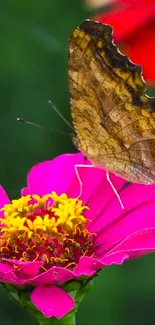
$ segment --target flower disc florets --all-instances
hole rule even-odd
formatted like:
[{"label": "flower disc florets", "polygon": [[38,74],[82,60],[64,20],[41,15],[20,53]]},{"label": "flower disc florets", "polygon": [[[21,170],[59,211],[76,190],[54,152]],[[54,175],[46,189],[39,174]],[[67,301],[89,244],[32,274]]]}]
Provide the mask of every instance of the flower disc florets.
[{"label": "flower disc florets", "polygon": [[54,191],[52,194],[48,194],[41,197],[38,195],[30,195],[24,196],[17,200],[13,200],[10,204],[6,204],[2,209],[4,212],[4,218],[1,218],[1,230],[0,245],[1,259],[6,258],[23,261],[44,261],[44,270],[48,269],[52,266],[60,266],[72,269],[76,266],[81,256],[85,255],[94,256],[95,246],[94,248],[93,240],[95,235],[89,232],[86,227],[88,220],[84,217],[83,213],[85,209],[90,209],[86,206],[82,206],[82,201],[76,198],[70,198],[65,194],[58,196]]}]

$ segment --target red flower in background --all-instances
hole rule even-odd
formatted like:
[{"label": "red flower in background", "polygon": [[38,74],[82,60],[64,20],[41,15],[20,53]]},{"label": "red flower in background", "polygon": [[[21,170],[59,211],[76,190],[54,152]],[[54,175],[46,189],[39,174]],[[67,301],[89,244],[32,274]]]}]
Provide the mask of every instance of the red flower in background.
[{"label": "red flower in background", "polygon": [[155,82],[155,66],[154,62],[155,58],[155,0],[118,0],[113,2],[113,6],[109,7],[113,10],[105,12],[95,17],[95,20],[112,25],[114,28],[114,38],[116,43],[120,43],[120,48],[123,53],[127,54],[134,63],[143,65],[144,77],[148,82],[153,83]]}]

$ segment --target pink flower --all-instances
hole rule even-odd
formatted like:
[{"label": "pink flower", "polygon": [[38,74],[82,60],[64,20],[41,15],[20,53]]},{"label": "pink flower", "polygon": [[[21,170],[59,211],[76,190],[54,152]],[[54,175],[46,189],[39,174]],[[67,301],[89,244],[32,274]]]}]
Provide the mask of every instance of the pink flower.
[{"label": "pink flower", "polygon": [[119,192],[126,210],[122,210],[120,203],[106,179],[105,171],[97,168],[80,168],[79,172],[83,185],[83,192],[81,198],[77,199],[79,192],[79,182],[75,173],[75,164],[88,164],[81,153],[77,154],[64,154],[52,160],[37,164],[28,173],[28,186],[22,190],[22,198],[10,202],[2,186],[0,190],[1,226],[0,249],[0,282],[11,284],[19,288],[32,287],[30,296],[33,303],[46,317],[62,317],[74,308],[75,303],[73,297],[65,290],[64,285],[71,280],[83,281],[94,276],[99,270],[108,265],[115,264],[120,264],[127,259],[140,256],[155,250],[155,186],[138,185],[134,184],[124,187],[125,181],[111,174],[111,180]]}]

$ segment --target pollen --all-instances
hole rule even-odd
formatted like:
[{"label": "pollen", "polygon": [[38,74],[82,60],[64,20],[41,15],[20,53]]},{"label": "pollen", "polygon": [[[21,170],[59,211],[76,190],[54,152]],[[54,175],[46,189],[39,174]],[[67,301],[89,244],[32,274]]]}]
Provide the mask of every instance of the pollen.
[{"label": "pollen", "polygon": [[1,233],[0,240],[0,260],[6,258],[23,261],[44,261],[44,270],[48,269],[52,266],[59,266],[73,269],[77,264],[82,255],[94,256],[95,248],[94,244],[95,234],[88,231],[87,226],[89,220],[84,216],[85,210],[90,208],[88,206],[84,206],[82,201],[76,198],[70,198],[65,194],[57,195],[56,191],[41,197],[38,195],[28,195],[12,201],[10,204],[6,204],[0,211],[4,211],[4,217],[0,219],[0,229]]}]

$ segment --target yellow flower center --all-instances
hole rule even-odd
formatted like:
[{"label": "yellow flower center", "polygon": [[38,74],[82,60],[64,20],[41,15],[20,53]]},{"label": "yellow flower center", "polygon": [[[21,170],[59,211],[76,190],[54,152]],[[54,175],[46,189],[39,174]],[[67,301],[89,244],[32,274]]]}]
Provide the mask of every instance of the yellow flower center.
[{"label": "yellow flower center", "polygon": [[54,265],[59,266],[67,267],[71,269],[76,266],[81,256],[86,255],[90,256],[94,255],[95,248],[94,241],[95,234],[90,233],[86,227],[87,225],[88,219],[84,217],[84,212],[89,206],[82,206],[82,201],[76,198],[70,198],[65,194],[58,196],[54,191],[52,194],[48,194],[41,197],[37,195],[28,195],[12,201],[10,204],[6,204],[0,211],[4,211],[4,218],[0,218],[0,226],[1,230],[0,243],[0,259],[5,258],[13,259],[23,261],[44,261],[44,269],[47,269]]}]

